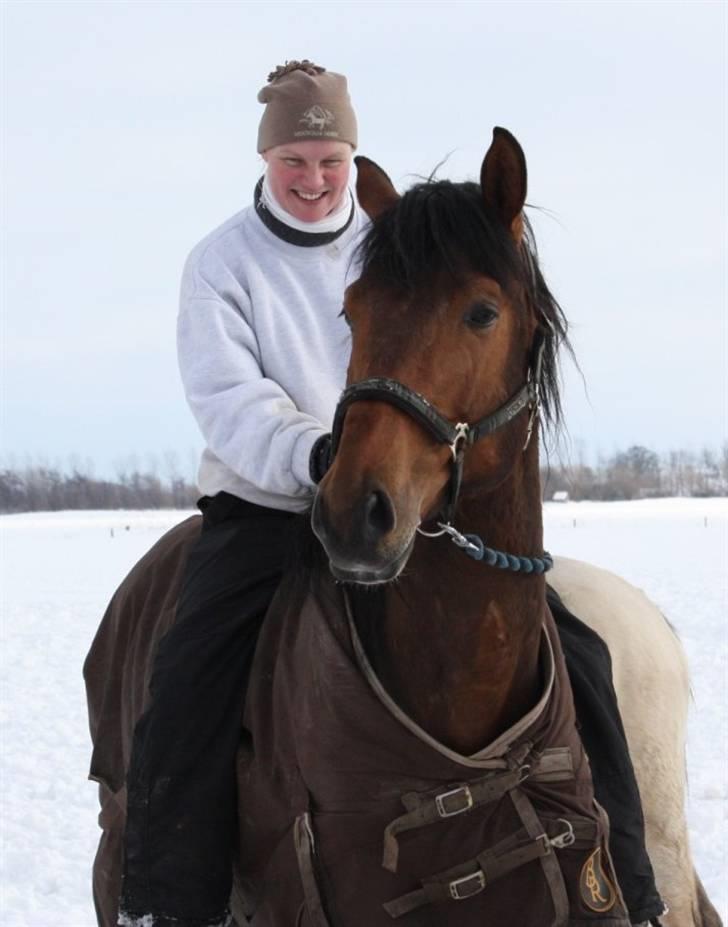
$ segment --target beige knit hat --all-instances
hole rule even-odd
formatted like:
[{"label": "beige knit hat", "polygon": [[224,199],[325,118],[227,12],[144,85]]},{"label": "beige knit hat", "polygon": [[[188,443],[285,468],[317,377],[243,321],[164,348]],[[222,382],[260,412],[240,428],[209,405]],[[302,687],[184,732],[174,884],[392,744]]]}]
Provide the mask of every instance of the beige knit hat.
[{"label": "beige knit hat", "polygon": [[268,77],[268,84],[258,92],[258,101],[267,104],[259,128],[257,149],[259,153],[278,145],[309,139],[328,140],[347,142],[357,148],[357,124],[347,89],[347,77],[327,70],[304,58],[304,61],[292,61],[276,68]]}]

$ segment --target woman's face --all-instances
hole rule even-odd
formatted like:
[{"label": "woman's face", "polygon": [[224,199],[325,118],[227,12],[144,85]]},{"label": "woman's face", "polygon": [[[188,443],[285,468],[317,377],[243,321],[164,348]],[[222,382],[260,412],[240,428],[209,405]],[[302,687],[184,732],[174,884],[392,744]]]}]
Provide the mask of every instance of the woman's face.
[{"label": "woman's face", "polygon": [[270,188],[279,205],[297,219],[304,222],[315,222],[327,216],[339,206],[347,190],[352,158],[352,148],[348,143],[325,140],[306,140],[277,146],[266,150],[262,155],[267,164],[267,175]]}]

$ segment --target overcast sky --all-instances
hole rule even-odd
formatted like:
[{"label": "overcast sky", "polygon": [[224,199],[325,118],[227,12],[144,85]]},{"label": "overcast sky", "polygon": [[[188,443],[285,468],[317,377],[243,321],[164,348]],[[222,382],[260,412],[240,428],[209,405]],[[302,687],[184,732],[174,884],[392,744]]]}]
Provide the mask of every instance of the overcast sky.
[{"label": "overcast sky", "polygon": [[141,464],[174,451],[186,473],[202,443],[178,382],[174,333],[180,272],[187,253],[205,234],[249,202],[262,165],[254,146],[262,108],[255,97],[271,68],[287,59],[307,57],[347,76],[360,124],[360,151],[381,163],[402,190],[451,152],[441,177],[476,178],[494,125],[508,127],[523,144],[529,167],[529,201],[548,211],[534,217],[547,278],[566,311],[590,397],[573,371],[566,369],[566,410],[573,456],[583,449],[588,458],[639,442],[657,449],[719,447],[727,429],[726,224],[726,4],[719,2],[298,2],[23,2],[3,3],[4,256],[2,355],[2,455],[4,462],[93,460],[98,472],[111,472],[134,455]]}]

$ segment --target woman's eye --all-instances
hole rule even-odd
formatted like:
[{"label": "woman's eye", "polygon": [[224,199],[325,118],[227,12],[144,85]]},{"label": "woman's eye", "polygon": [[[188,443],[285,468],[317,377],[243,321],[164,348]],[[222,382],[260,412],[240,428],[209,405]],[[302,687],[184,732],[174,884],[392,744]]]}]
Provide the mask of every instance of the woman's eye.
[{"label": "woman's eye", "polygon": [[482,302],[476,302],[469,308],[464,317],[464,321],[473,328],[486,328],[492,325],[498,319],[498,312],[495,306]]}]

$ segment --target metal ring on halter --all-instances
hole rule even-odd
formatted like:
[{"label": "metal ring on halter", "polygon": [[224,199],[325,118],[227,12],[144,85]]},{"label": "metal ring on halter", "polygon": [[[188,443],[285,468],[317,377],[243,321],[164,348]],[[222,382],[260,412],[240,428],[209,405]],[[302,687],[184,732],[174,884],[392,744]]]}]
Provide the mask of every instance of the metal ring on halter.
[{"label": "metal ring on halter", "polygon": [[457,461],[457,458],[461,443],[467,443],[469,434],[470,426],[466,423],[459,422],[454,426],[456,434],[453,441],[449,446],[454,461]]}]

